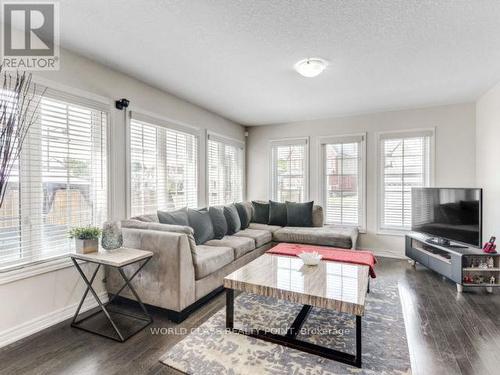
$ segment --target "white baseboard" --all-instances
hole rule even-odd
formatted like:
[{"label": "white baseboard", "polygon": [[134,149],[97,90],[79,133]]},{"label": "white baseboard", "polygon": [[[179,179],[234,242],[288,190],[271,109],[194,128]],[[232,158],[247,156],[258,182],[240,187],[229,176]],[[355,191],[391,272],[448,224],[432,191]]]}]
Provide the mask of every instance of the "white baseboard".
[{"label": "white baseboard", "polygon": [[[0,332],[0,348],[52,326],[65,320],[73,316],[78,306],[79,302],[57,310],[23,323],[7,330]],[[82,306],[81,313],[97,306],[97,303],[92,295],[89,295],[84,302]],[[98,295],[102,302],[108,302],[108,297],[107,292],[102,292]]]}]

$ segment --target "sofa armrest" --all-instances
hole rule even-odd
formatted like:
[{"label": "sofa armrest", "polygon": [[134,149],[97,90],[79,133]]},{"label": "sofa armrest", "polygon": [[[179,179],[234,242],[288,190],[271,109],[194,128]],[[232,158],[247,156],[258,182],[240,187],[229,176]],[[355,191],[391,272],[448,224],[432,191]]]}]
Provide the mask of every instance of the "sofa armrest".
[{"label": "sofa armrest", "polygon": [[[195,276],[189,235],[185,233],[133,228],[123,228],[124,247],[148,250],[154,253],[153,257],[133,280],[132,284],[143,301],[148,304],[176,311],[180,311],[195,302]],[[106,273],[106,286],[109,293],[117,292],[123,283],[122,279],[117,271],[108,267]],[[124,270],[130,276],[139,266],[133,265]],[[126,287],[122,293],[126,297],[132,298],[130,291]]]}]

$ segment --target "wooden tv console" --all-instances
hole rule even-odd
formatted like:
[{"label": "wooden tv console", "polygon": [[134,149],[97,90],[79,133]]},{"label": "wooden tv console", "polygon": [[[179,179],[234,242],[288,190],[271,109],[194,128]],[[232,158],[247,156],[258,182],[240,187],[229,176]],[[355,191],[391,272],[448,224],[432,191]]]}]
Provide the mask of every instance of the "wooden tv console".
[{"label": "wooden tv console", "polygon": [[[405,236],[405,255],[412,260],[413,264],[417,262],[451,280],[456,283],[458,293],[462,292],[464,287],[486,287],[487,291],[492,292],[492,287],[500,287],[500,254],[488,254],[479,249],[471,247],[454,247],[452,241],[450,246],[445,246],[426,242],[433,237],[421,233],[411,232]],[[492,284],[491,277],[495,278]]]}]

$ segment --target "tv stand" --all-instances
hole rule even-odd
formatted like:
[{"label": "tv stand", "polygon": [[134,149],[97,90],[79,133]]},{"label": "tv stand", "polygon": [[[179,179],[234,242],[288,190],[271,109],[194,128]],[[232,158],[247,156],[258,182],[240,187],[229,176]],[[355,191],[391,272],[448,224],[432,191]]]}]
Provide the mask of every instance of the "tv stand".
[{"label": "tv stand", "polygon": [[458,245],[449,242],[445,244],[437,242],[430,236],[421,233],[411,232],[405,236],[405,253],[407,257],[436,272],[456,283],[458,293],[462,291],[464,287],[486,287],[487,291],[492,292],[492,288],[496,287],[500,287],[500,254],[491,254],[485,253],[480,249]]},{"label": "tv stand", "polygon": [[467,246],[457,244],[453,244],[448,240],[443,238],[437,237],[431,237],[427,239],[426,242],[430,244],[442,246],[450,248],[463,248],[465,249],[469,247]]}]

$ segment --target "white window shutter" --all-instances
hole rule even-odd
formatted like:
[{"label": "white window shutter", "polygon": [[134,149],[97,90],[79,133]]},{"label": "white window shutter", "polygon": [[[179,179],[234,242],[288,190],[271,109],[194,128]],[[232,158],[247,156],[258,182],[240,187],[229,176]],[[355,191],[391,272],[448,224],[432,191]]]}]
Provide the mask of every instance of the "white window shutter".
[{"label": "white window shutter", "polygon": [[226,204],[243,200],[243,195],[244,151],[243,146],[235,143],[225,141],[219,138],[209,136],[207,143],[208,167],[208,202],[209,206]]},{"label": "white window shutter", "polygon": [[399,134],[391,137],[387,135],[381,138],[380,150],[381,176],[381,195],[381,229],[392,230],[409,230],[411,226],[411,188],[430,186],[431,168],[431,136],[428,132],[420,134],[410,134],[406,136]]},{"label": "white window shutter", "polygon": [[38,107],[36,116],[37,120],[32,126],[24,144],[20,159],[13,172],[4,206],[0,210],[0,268],[14,266],[63,255],[72,250],[75,241],[67,237],[70,227],[91,225],[100,226],[107,218],[107,133],[108,115],[102,103],[97,103],[51,90],[47,90]]},{"label": "white window shutter", "polygon": [[132,119],[130,126],[130,197],[131,215],[134,216],[143,214],[154,213],[158,210],[171,210],[185,207],[196,208],[198,203],[198,137],[192,134],[179,131]]},{"label": "white window shutter", "polygon": [[289,201],[298,202],[302,202],[306,199],[307,169],[307,142],[304,141],[300,142],[292,142],[286,143],[282,141],[273,142],[272,147],[272,199],[281,202]]}]

